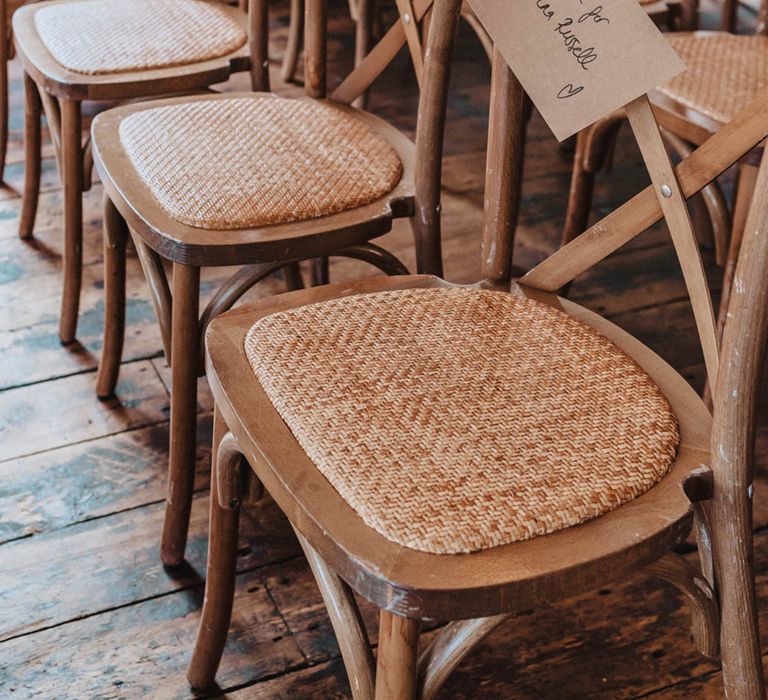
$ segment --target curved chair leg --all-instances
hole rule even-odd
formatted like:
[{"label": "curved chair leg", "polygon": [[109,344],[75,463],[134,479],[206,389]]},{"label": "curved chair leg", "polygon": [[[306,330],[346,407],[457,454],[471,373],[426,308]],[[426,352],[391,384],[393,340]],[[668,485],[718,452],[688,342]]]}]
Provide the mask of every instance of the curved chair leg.
[{"label": "curved chair leg", "polygon": [[699,652],[706,657],[716,657],[719,649],[720,631],[720,616],[717,601],[713,590],[705,576],[686,560],[673,553],[669,553],[646,568],[647,573],[670,583],[688,597],[691,608],[693,638]]},{"label": "curved chair leg", "polygon": [[211,482],[209,538],[205,594],[200,624],[193,654],[187,675],[192,688],[204,689],[213,683],[221,658],[227,638],[231,616],[235,586],[240,502],[232,493],[222,494],[219,482],[231,484],[237,480],[233,472],[240,470],[241,456],[233,440],[222,439],[227,428],[217,407],[214,414],[213,468]]},{"label": "curved chair leg", "polygon": [[281,79],[285,82],[291,82],[294,78],[299,55],[301,48],[301,41],[303,29],[304,7],[304,0],[291,0],[290,7],[288,35],[287,43],[281,67]]},{"label": "curved chair leg", "polygon": [[164,353],[167,364],[171,365],[171,350],[172,302],[170,288],[161,257],[157,253],[147,246],[139,236],[133,236],[132,238],[143,273],[150,290],[150,294],[160,330]]},{"label": "curved chair leg", "polygon": [[456,666],[470,653],[472,649],[500,624],[510,616],[506,614],[501,614],[496,616],[451,622],[443,628],[431,644],[421,655],[418,662],[418,672],[420,691],[419,700],[430,700],[435,697],[442,686]]},{"label": "curved chair leg", "polygon": [[41,175],[41,129],[42,105],[37,85],[25,71],[24,76],[25,104],[25,119],[24,136],[25,158],[25,178],[19,229],[19,235],[23,240],[32,238],[35,220],[37,212]]},{"label": "curved chair leg", "polygon": [[99,364],[97,383],[97,395],[101,400],[113,396],[118,378],[122,354],[124,338],[126,305],[126,242],[129,235],[127,225],[106,193],[104,199],[103,249],[104,253],[104,321],[102,355]]},{"label": "curved chair leg", "polygon": [[64,192],[64,254],[63,259],[64,275],[59,332],[61,342],[67,344],[75,341],[77,325],[82,276],[82,214],[83,168],[81,107],[80,101],[64,99],[61,103],[62,123],[61,143],[62,157],[62,172]]},{"label": "curved chair leg", "polygon": [[320,590],[338,642],[351,687],[354,700],[372,700],[374,696],[374,660],[366,630],[352,590],[324,561],[298,531],[296,533]]},{"label": "curved chair leg", "polygon": [[377,268],[386,274],[391,276],[396,275],[408,275],[409,271],[398,258],[383,248],[371,243],[366,243],[350,246],[339,251],[333,255],[357,259],[363,261]]},{"label": "curved chair leg", "polygon": [[161,557],[164,564],[172,566],[182,564],[187,538],[194,483],[196,443],[197,382],[199,363],[199,288],[200,268],[174,262],[173,271],[171,353],[172,388],[171,395],[169,473],[168,491],[161,545]]},{"label": "curved chair leg", "polygon": [[380,614],[379,637],[377,660],[375,700],[414,700],[417,696],[417,654],[420,622],[382,610]]},{"label": "curved chair leg", "polygon": [[[287,270],[299,264],[294,262],[287,266],[282,262],[275,263],[261,263],[243,266],[233,275],[220,286],[203,311],[200,317],[200,341],[201,357],[204,352],[204,340],[207,327],[214,318],[228,310],[253,286],[270,275],[283,267]],[[204,371],[204,366],[201,364],[201,375]]]}]

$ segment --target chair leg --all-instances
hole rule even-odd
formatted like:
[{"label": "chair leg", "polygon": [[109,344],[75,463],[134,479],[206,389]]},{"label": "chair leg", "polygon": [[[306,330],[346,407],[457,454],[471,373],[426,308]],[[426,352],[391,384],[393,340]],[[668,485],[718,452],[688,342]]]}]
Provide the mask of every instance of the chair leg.
[{"label": "chair leg", "polygon": [[[371,39],[373,0],[358,0],[357,5],[357,9],[355,45],[355,51],[354,66],[360,65],[367,55],[370,47]],[[367,109],[369,100],[370,91],[367,90],[351,104],[355,107],[361,109]]]},{"label": "chair leg", "polygon": [[302,547],[324,601],[325,606],[333,627],[347,673],[354,700],[372,700],[374,696],[374,662],[368,635],[351,587],[333,571],[300,533],[296,531],[297,537]]},{"label": "chair leg", "polygon": [[19,237],[26,240],[32,238],[37,211],[41,176],[41,129],[42,105],[37,85],[25,71],[24,76],[25,102],[25,120],[24,135],[25,157],[25,179],[19,230]]},{"label": "chair leg", "polygon": [[419,636],[419,621],[399,616],[382,610],[380,614],[379,639],[377,663],[375,700],[415,700],[417,692],[417,655]]},{"label": "chair leg", "polygon": [[65,344],[73,342],[76,336],[80,294],[82,278],[82,212],[83,168],[81,106],[80,101],[64,99],[61,103],[62,121],[61,145],[62,151],[62,171],[64,191],[64,254],[63,258],[64,276],[59,333],[61,342]]},{"label": "chair leg", "polygon": [[257,0],[250,5],[249,22],[250,51],[253,58],[251,66],[251,89],[256,92],[270,92],[269,63],[269,9],[267,0]]},{"label": "chair leg", "polygon": [[199,363],[199,288],[200,268],[174,262],[173,271],[171,356],[172,383],[171,394],[169,480],[161,549],[161,559],[166,566],[174,566],[182,563],[186,544],[194,483],[196,439],[197,382]]},{"label": "chair leg", "polygon": [[716,494],[713,503],[713,547],[721,618],[720,631],[721,660],[723,673],[724,696],[731,700],[764,700],[765,694],[754,578],[752,520],[751,503],[746,488],[737,490],[729,483],[720,491],[729,491],[718,495],[716,482]]},{"label": "chair leg", "polygon": [[647,567],[646,572],[655,577],[670,583],[687,596],[691,611],[692,636],[697,649],[702,655],[712,658],[716,658],[719,647],[719,611],[715,594],[704,574],[681,556],[671,552]]},{"label": "chair leg", "polygon": [[293,291],[303,289],[305,288],[304,280],[302,274],[299,263],[291,263],[282,268],[287,291]]},{"label": "chair leg", "polygon": [[124,339],[126,304],[126,246],[128,235],[127,225],[106,193],[104,197],[104,226],[103,239],[104,261],[104,321],[102,355],[99,364],[97,383],[97,395],[99,399],[105,399],[114,395],[119,373]]},{"label": "chair leg", "polygon": [[[223,468],[239,468],[240,454],[224,454],[225,450],[219,450],[220,442],[228,429],[217,407],[214,414],[213,449],[213,465],[211,478],[209,540],[205,594],[200,624],[193,654],[187,674],[190,685],[194,688],[204,689],[213,683],[221,658],[227,638],[231,617],[235,586],[239,520],[240,508],[238,504],[233,507],[223,507],[219,500],[218,473]],[[238,464],[230,464],[229,460],[236,460]]]},{"label": "chair leg", "polygon": [[587,168],[590,137],[587,128],[577,135],[572,174],[564,225],[561,240],[561,246],[565,245],[575,238],[586,229],[591,209],[596,172]]},{"label": "chair leg", "polygon": [[320,286],[329,284],[330,279],[329,264],[329,258],[326,257],[313,259],[312,264],[312,286]]},{"label": "chair leg", "polygon": [[294,78],[299,55],[301,48],[301,41],[303,29],[304,9],[304,4],[303,0],[291,0],[290,7],[288,35],[287,43],[281,67],[281,79],[285,82],[291,82]]}]

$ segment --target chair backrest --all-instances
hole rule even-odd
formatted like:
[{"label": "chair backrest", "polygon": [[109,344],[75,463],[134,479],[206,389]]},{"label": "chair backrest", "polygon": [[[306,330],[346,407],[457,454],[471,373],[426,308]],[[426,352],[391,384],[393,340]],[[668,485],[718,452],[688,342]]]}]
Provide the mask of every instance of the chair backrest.
[{"label": "chair backrest", "polygon": [[[718,346],[712,302],[700,254],[685,202],[768,136],[768,94],[754,102],[677,166],[671,165],[647,96],[640,96],[625,107],[652,184],[517,280],[520,285],[554,293],[661,219],[666,220],[691,301],[710,383],[714,390],[714,427],[712,437],[712,464],[715,486],[712,511],[715,544],[723,554],[716,568],[728,567],[729,575],[719,572],[718,585],[735,589],[722,592],[723,617],[730,629],[722,636],[738,650],[739,662],[748,665],[754,673],[731,673],[731,677],[760,678],[759,648],[754,644],[756,625],[754,589],[751,583],[751,487],[755,405],[768,327],[768,160],[764,157],[736,274],[733,300],[721,350]],[[514,209],[520,181],[525,93],[498,50],[494,50],[485,186],[481,286],[506,289],[512,282],[512,249],[517,213]],[[435,0],[427,51],[416,138],[417,154],[415,222],[439,218],[442,139],[448,88],[448,75],[461,0]],[[733,697],[759,697],[756,691]]]},{"label": "chair backrest", "polygon": [[[433,0],[397,0],[398,19],[366,57],[329,95],[332,100],[345,104],[350,104],[366,91],[393,60],[403,46],[407,45],[418,82],[422,84],[424,69],[422,35],[426,36],[432,8]],[[305,65],[305,91],[310,96],[323,99],[327,94],[327,0],[306,0],[304,61]]]}]

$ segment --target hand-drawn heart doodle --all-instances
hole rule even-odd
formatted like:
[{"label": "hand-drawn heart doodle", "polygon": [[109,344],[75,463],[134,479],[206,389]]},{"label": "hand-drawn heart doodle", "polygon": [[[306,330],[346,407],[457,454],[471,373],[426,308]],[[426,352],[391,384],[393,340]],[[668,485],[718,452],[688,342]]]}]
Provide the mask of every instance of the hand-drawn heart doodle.
[{"label": "hand-drawn heart doodle", "polygon": [[558,92],[557,97],[560,99],[566,99],[575,95],[582,91],[584,89],[583,86],[574,87],[573,84],[570,83],[566,85]]}]

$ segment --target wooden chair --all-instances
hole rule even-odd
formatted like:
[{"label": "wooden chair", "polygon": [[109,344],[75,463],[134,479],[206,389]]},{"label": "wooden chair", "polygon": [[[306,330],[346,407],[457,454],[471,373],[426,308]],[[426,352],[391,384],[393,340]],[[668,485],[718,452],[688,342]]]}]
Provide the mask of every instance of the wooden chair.
[{"label": "wooden chair", "polygon": [[[64,276],[59,334],[63,344],[75,340],[82,269],[82,193],[90,187],[92,162],[89,140],[83,145],[81,103],[86,100],[119,101],[204,90],[213,84],[227,80],[233,72],[251,69],[250,53],[247,39],[248,21],[245,12],[225,5],[189,0],[157,0],[137,4],[129,0],[102,0],[94,1],[50,0],[22,6],[13,16],[13,32],[16,49],[25,70],[25,186],[19,233],[24,240],[32,237],[40,183],[41,114],[46,113],[64,187]],[[259,57],[251,72],[254,88],[268,89],[265,36],[266,28],[266,4],[261,3],[251,19],[252,49]]]},{"label": "wooden chair", "polygon": [[[659,123],[664,130],[668,146],[682,157],[687,156],[695,145],[700,145],[754,99],[763,93],[768,83],[768,32],[765,21],[766,4],[762,2],[756,35],[739,36],[724,32],[678,32],[669,35],[668,39],[689,67],[686,71],[650,95]],[[760,152],[746,156],[740,163],[737,191],[732,218],[722,192],[714,183],[701,192],[713,226],[717,262],[724,266],[723,289],[718,317],[718,334],[722,333],[745,217],[751,200]],[[596,174],[604,167],[618,127],[626,118],[618,113],[584,130],[578,137],[567,210],[562,239],[564,245],[587,226]],[[728,25],[730,8],[736,5],[725,3],[724,22]]]},{"label": "wooden chair", "polygon": [[[254,284],[283,267],[292,285],[300,285],[295,261],[317,258],[316,281],[324,281],[328,255],[342,255],[364,260],[393,275],[408,272],[396,258],[369,241],[390,231],[394,218],[410,217],[417,236],[417,265],[420,271],[440,272],[441,260],[435,210],[413,210],[413,143],[393,127],[370,114],[347,106],[368,88],[407,41],[418,78],[424,70],[417,25],[428,13],[432,0],[418,0],[362,62],[326,99],[326,14],[324,2],[307,4],[305,52],[306,98],[281,98],[271,94],[237,93],[180,98],[122,106],[99,115],[93,125],[94,159],[105,190],[105,336],[97,388],[100,397],[112,395],[117,381],[124,330],[126,221],[150,286],[172,375],[169,493],[161,551],[165,564],[179,564],[183,559],[194,475],[196,389],[202,349],[201,337],[211,319],[234,304]],[[244,265],[219,289],[204,311],[199,314],[199,278],[201,266]],[[173,283],[167,282],[162,260],[173,262]]]},{"label": "wooden chair", "polygon": [[[227,634],[233,594],[240,503],[264,487],[288,517],[303,546],[334,626],[355,698],[431,698],[472,646],[512,613],[545,605],[643,570],[676,586],[690,598],[695,643],[706,656],[721,652],[728,698],[764,698],[751,561],[751,458],[755,400],[766,341],[768,285],[768,161],[761,166],[759,196],[751,210],[722,352],[718,348],[713,310],[685,201],[768,135],[768,97],[761,97],[675,168],[671,165],[646,95],[625,107],[653,184],[514,283],[510,274],[515,171],[522,129],[523,91],[497,51],[494,55],[482,251],[483,280],[463,288],[429,276],[398,277],[295,291],[236,309],[212,321],[207,334],[207,375],[216,401],[209,557],[204,608],[188,679],[201,688],[213,681]],[[715,390],[714,418],[685,379],[648,348],[604,318],[554,294],[557,290],[663,217],[667,221],[691,299],[708,372]],[[435,3],[416,139],[418,161],[436,164],[416,172],[416,207],[429,212],[440,207],[439,159],[448,68],[461,0]],[[376,666],[353,594],[361,595],[381,609]],[[673,553],[695,524],[702,568]],[[419,620],[452,621],[419,653]]]}]

